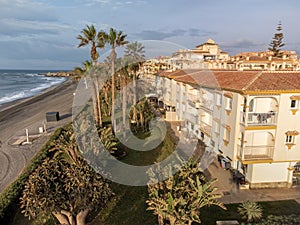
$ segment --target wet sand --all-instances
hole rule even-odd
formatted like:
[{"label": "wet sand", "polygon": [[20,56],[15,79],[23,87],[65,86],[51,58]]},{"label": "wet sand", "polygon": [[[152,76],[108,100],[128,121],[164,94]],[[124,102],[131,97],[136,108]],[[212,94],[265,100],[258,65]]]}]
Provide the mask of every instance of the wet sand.
[{"label": "wet sand", "polygon": [[[73,94],[76,90],[77,84],[69,80],[57,86],[47,89],[46,91],[36,96],[6,104],[0,107],[0,139],[1,143],[0,152],[0,193],[21,173],[23,169],[33,156],[43,145],[48,139],[52,132],[57,128],[71,121],[72,115]],[[31,144],[23,145],[15,144],[22,139],[21,137],[26,140],[25,133],[26,128],[29,132],[29,136],[37,135]],[[59,112],[60,117],[59,121],[50,122],[46,122],[46,116],[46,112],[54,112]],[[47,133],[39,134],[39,128],[44,126],[42,125],[46,123]]]}]

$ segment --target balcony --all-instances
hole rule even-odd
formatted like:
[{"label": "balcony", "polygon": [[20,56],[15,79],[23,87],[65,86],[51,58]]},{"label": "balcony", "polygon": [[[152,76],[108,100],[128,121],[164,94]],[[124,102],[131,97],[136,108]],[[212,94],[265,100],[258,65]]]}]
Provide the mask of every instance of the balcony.
[{"label": "balcony", "polygon": [[[261,113],[253,112],[249,112],[248,114],[247,125],[250,126],[275,126],[277,123],[277,112],[271,111],[272,112]],[[246,116],[245,112],[241,112],[241,123],[245,124],[246,118]]]},{"label": "balcony", "polygon": [[191,113],[187,112],[186,114],[185,112],[185,119],[189,121],[193,124],[198,124],[198,115],[196,114]]},{"label": "balcony", "polygon": [[200,102],[198,101],[194,101],[189,99],[188,102],[189,106],[193,107],[191,108],[199,109],[200,107]]},{"label": "balcony", "polygon": [[243,146],[238,145],[239,153],[238,157],[244,162],[251,161],[263,161],[272,162],[274,150],[274,146],[247,146],[241,147]]},{"label": "balcony", "polygon": [[200,104],[202,105],[200,106],[210,110],[213,110],[214,105],[212,100],[204,99],[202,99]]},{"label": "balcony", "polygon": [[212,126],[202,121],[199,123],[200,130],[204,133],[210,136],[211,136],[212,128]]}]

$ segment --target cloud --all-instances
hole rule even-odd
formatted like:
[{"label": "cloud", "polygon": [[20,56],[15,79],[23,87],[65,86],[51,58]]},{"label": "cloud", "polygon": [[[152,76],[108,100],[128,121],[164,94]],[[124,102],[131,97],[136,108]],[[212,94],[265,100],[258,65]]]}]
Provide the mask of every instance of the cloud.
[{"label": "cloud", "polygon": [[143,0],[132,0],[124,1],[106,0],[85,0],[84,3],[84,5],[89,6],[101,5],[104,6],[108,5],[110,8],[115,10],[118,9],[129,6],[133,6],[133,5],[137,6],[139,5],[143,5],[147,4],[147,2]]},{"label": "cloud", "polygon": [[209,37],[213,36],[217,34],[217,32],[207,31],[202,29],[194,28],[191,28],[187,29],[175,29],[170,31],[150,30],[144,30],[138,33],[135,33],[133,34],[139,38],[146,40],[163,40],[168,38],[184,36],[188,37]]},{"label": "cloud", "polygon": [[169,32],[161,31],[149,30],[145,30],[138,33],[136,33],[134,34],[142,39],[151,40],[163,40],[167,38],[180,35],[183,35],[187,32],[183,30],[174,30]]},{"label": "cloud", "polygon": [[57,20],[57,16],[53,11],[53,7],[47,4],[41,2],[30,0],[0,0],[0,12],[1,18],[12,18],[24,20],[34,20],[53,21]]},{"label": "cloud", "polygon": [[261,43],[253,41],[254,40],[244,39],[238,39],[238,40],[231,42],[223,43],[222,46],[230,48],[238,48],[236,49],[240,48],[251,47],[251,48],[256,47],[262,47],[260,46],[265,45],[265,43]]},{"label": "cloud", "polygon": [[1,35],[4,35],[13,37],[26,35],[47,34],[52,34],[52,35],[61,33],[62,31],[67,29],[71,29],[71,26],[53,22],[42,21],[28,20],[24,20],[9,18],[3,18],[5,19],[0,19],[0,23]]},{"label": "cloud", "polygon": [[267,44],[269,43],[258,42],[260,41],[255,41],[247,39],[242,38],[234,41],[220,43],[221,48],[231,53],[231,55],[233,55],[237,53],[247,51],[245,52],[254,51],[260,51],[267,50]]},{"label": "cloud", "polygon": [[203,29],[194,28],[190,28],[189,30],[188,28],[187,34],[188,32],[188,36],[195,37],[209,37],[217,35],[217,32],[203,30]]}]

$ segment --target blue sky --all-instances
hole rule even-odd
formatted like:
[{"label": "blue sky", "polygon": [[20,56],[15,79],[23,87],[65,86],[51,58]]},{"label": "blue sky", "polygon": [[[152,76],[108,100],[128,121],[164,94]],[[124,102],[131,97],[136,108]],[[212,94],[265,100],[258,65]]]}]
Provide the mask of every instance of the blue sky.
[{"label": "blue sky", "polygon": [[266,50],[272,38],[278,21],[282,21],[284,35],[285,49],[296,50],[300,55],[300,30],[298,24],[300,20],[300,1],[296,0],[215,0],[209,1],[195,0],[68,0],[0,0],[0,69],[71,69],[82,64],[85,60],[89,59],[89,48],[77,48],[79,41],[75,38],[87,24],[93,24],[99,30],[107,30],[111,27],[124,31],[130,41],[152,40],[173,42],[190,49],[210,38],[214,39],[222,49],[231,55],[244,51],[251,51]]}]

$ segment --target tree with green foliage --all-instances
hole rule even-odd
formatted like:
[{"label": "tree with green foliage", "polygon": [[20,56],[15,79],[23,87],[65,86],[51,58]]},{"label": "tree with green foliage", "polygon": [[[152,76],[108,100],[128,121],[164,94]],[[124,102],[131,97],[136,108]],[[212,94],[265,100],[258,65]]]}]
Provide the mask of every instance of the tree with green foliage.
[{"label": "tree with green foliage", "polygon": [[238,207],[238,211],[240,215],[241,215],[243,219],[246,219],[248,223],[251,222],[258,220],[262,218],[262,209],[259,205],[258,203],[251,201],[248,200],[244,202]]},{"label": "tree with green foliage", "polygon": [[92,62],[87,60],[83,63],[83,66],[81,67],[75,67],[73,71],[74,71],[75,75],[73,78],[74,80],[79,81],[83,76],[84,78],[85,73],[92,67]]},{"label": "tree with green foliage", "polygon": [[[99,34],[102,34],[99,32],[98,34],[97,32],[94,26],[95,25],[86,25],[86,28],[85,28],[81,31],[82,35],[78,35],[77,37],[80,41],[79,45],[77,46],[78,48],[83,47],[89,45],[91,45],[90,55],[94,66],[96,66],[99,55],[97,48],[102,48],[102,50],[105,46],[105,43],[98,38]],[[102,120],[101,107],[100,92],[99,87],[98,78],[95,73],[89,73],[91,81],[91,87],[93,104],[94,114],[96,124],[102,127]]]},{"label": "tree with green foliage", "polygon": [[281,52],[281,48],[286,45],[283,42],[284,35],[283,34],[281,31],[282,31],[282,25],[280,21],[276,29],[277,31],[274,35],[273,39],[272,40],[269,45],[270,47],[269,46],[268,50],[274,53],[272,54],[276,57],[281,57],[282,53]]},{"label": "tree with green foliage", "polygon": [[[148,210],[152,210],[154,214],[158,216],[158,221],[159,225],[163,225],[168,222],[171,225],[179,224],[181,225],[186,224],[190,225],[194,222],[201,223],[200,218],[201,208],[208,206],[215,205],[220,207],[226,209],[224,205],[217,200],[221,195],[215,194],[216,188],[213,187],[215,180],[207,181],[198,168],[199,164],[194,162],[190,162],[184,166],[180,171],[166,180],[162,181],[158,183],[158,176],[156,175],[160,168],[156,171],[148,171],[151,179],[151,183],[156,183],[153,185],[148,185],[149,199],[146,201],[148,205]],[[170,168],[158,173],[170,173]]]},{"label": "tree with green foliage", "polygon": [[140,66],[145,59],[145,50],[144,46],[140,43],[136,42],[132,42],[134,43],[127,44],[125,48],[125,57],[130,58],[128,59],[132,62],[134,62],[129,65],[130,72],[131,70],[133,74],[132,78],[133,86],[133,104],[134,102],[133,111],[133,121],[136,121],[137,119],[137,108],[136,110],[137,98],[136,92],[137,87],[136,83],[137,75],[138,70],[139,72]]},{"label": "tree with green foliage", "polygon": [[126,34],[123,34],[123,31],[118,31],[112,28],[110,28],[109,33],[103,32],[105,31],[100,31],[98,34],[98,42],[101,43],[109,44],[111,48],[110,58],[111,80],[111,84],[112,112],[112,120],[113,130],[116,130],[116,125],[114,120],[115,116],[114,114],[115,102],[115,65],[117,57],[116,48],[119,47],[126,45],[129,41],[125,40],[127,36]]},{"label": "tree with green foliage", "polygon": [[47,216],[52,213],[61,225],[85,225],[87,214],[95,207],[104,208],[112,195],[112,192],[107,182],[86,163],[82,161],[78,164],[70,164],[65,160],[47,159],[34,171],[33,171],[25,185],[25,187],[21,199],[21,206],[22,212],[26,217],[33,218]]},{"label": "tree with green foliage", "polygon": [[51,144],[51,148],[52,156],[46,159],[31,173],[25,185],[21,199],[21,209],[25,216],[31,218],[40,218],[49,216],[50,213],[58,220],[61,225],[85,225],[88,213],[96,207],[100,209],[106,207],[107,203],[113,194],[107,181],[101,176],[88,164],[83,160],[79,152],[72,130],[69,128],[62,131],[60,137]]}]

